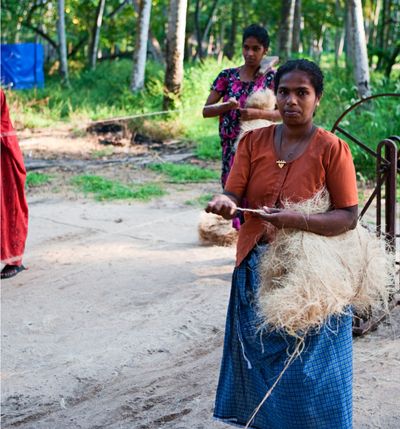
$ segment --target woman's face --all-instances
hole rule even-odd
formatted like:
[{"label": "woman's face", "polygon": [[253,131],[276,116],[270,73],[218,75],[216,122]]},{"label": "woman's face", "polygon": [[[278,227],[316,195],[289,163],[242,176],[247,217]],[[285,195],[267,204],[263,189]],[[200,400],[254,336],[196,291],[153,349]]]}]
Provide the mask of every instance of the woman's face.
[{"label": "woman's face", "polygon": [[277,105],[284,123],[288,125],[296,125],[305,124],[311,121],[312,122],[314,112],[318,104],[321,96],[317,96],[308,74],[305,71],[295,70],[285,74],[281,77],[277,91]]},{"label": "woman's face", "polygon": [[247,37],[243,43],[242,48],[242,52],[245,62],[245,64],[253,67],[257,66],[258,67],[261,61],[267,50],[255,37]]}]

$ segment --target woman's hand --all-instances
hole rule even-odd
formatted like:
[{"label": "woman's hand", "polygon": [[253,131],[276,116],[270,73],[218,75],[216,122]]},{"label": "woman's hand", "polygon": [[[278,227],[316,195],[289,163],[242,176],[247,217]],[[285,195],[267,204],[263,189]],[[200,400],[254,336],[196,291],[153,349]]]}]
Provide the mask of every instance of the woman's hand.
[{"label": "woman's hand", "polygon": [[205,209],[206,213],[212,213],[217,214],[227,219],[231,219],[235,217],[237,205],[233,200],[226,195],[221,194],[216,196],[210,201]]},{"label": "woman's hand", "polygon": [[230,107],[230,110],[238,109],[240,108],[240,104],[238,100],[233,97],[230,98],[226,101],[228,102],[224,102]]},{"label": "woman's hand", "polygon": [[220,103],[221,96],[216,90],[212,90],[209,96],[203,109],[203,117],[205,118],[209,117],[213,117],[221,115],[226,112],[234,109],[238,109],[240,106],[239,101],[232,97],[227,100],[227,101]]},{"label": "woman's hand", "polygon": [[279,229],[286,228],[294,228],[303,229],[305,219],[304,215],[297,212],[285,209],[271,208],[265,206],[261,209],[263,209],[265,214],[259,215],[264,219],[270,223],[274,226]]}]

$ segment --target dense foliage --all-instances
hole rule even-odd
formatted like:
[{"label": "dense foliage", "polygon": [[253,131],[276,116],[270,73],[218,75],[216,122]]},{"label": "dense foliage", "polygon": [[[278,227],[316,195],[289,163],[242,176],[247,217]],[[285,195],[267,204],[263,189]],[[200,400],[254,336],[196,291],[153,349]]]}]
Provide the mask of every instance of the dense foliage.
[{"label": "dense foliage", "polygon": [[[269,29],[271,36],[271,53],[277,54],[279,50],[279,31],[283,14],[281,1],[275,0],[189,0],[186,27],[185,57],[188,62],[209,56],[218,56],[223,53],[229,56],[240,48],[241,30],[251,22],[260,23]],[[57,0],[2,0],[1,24],[2,28],[1,43],[39,41],[45,44],[47,66],[50,71],[58,58],[57,15]],[[345,35],[346,0],[297,1],[301,6],[301,39],[300,52],[318,59],[322,52],[331,52],[342,49]],[[400,0],[364,0],[363,9],[370,64],[389,75],[400,53]],[[132,57],[138,30],[138,18],[139,0],[106,0],[100,36],[99,59]],[[96,21],[96,10],[100,0],[65,0],[66,34],[70,67],[79,68],[87,66],[90,46]],[[168,16],[168,0],[153,0],[150,27],[150,35],[152,46],[159,47],[161,56],[165,49],[166,27]],[[297,47],[293,52],[298,53]]]}]

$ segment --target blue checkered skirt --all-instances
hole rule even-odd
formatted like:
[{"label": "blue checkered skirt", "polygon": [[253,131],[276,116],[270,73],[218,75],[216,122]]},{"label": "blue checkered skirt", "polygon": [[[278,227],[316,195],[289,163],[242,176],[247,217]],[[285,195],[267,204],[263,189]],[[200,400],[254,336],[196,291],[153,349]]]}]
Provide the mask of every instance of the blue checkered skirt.
[{"label": "blue checkered skirt", "polygon": [[[331,317],[317,333],[311,333],[305,337],[305,346],[301,354],[290,365],[254,419],[250,427],[257,429],[352,429],[352,317],[350,313],[340,317]],[[222,362],[214,412],[214,418],[236,426],[243,427],[283,369],[290,355],[296,347],[295,338],[276,331],[260,332],[258,328],[259,324],[255,303],[255,298],[259,282],[257,267],[260,256],[267,246],[259,246],[254,248],[233,274],[232,288],[228,310]]]}]

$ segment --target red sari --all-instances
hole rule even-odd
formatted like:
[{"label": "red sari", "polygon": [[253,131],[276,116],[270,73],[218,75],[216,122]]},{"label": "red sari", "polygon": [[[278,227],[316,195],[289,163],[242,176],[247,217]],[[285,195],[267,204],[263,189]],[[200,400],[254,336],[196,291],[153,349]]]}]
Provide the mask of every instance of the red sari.
[{"label": "red sari", "polygon": [[26,176],[26,172],[21,151],[19,147],[18,140],[10,119],[9,112],[4,92],[0,88],[1,114],[1,169],[0,173],[1,213],[1,263],[18,266],[21,265],[27,235],[28,225],[28,208],[24,190]]}]

